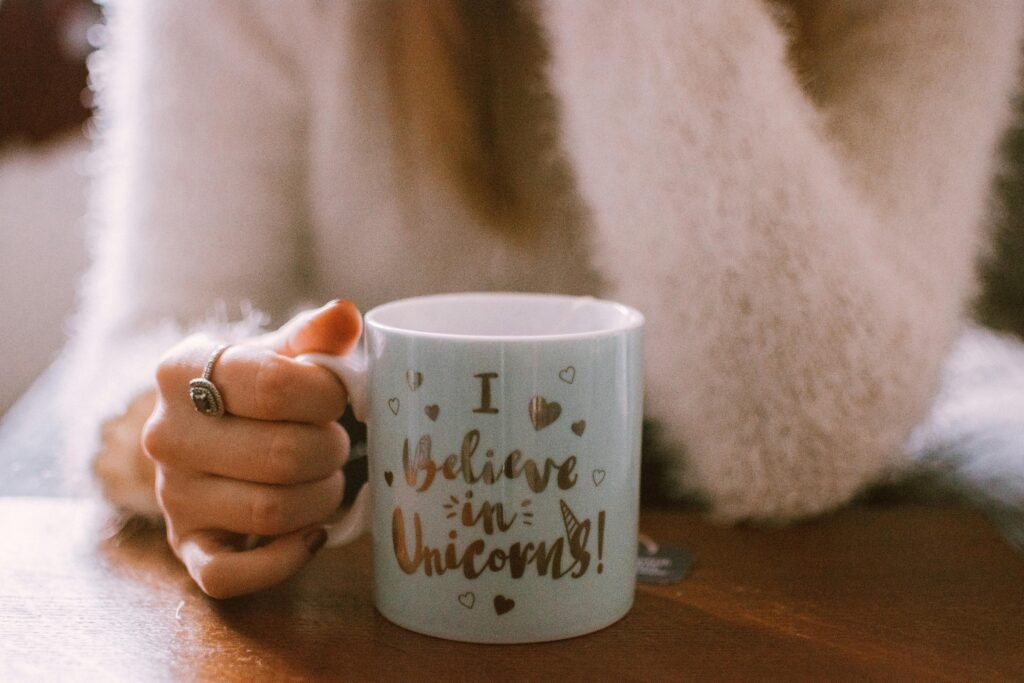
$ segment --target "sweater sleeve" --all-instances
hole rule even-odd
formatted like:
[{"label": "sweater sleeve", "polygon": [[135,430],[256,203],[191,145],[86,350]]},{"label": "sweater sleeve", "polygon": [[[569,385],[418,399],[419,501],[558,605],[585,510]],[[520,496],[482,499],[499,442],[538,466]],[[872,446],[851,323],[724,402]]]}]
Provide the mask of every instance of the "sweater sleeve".
[{"label": "sweater sleeve", "polygon": [[304,275],[299,262],[304,236],[303,201],[305,122],[301,66],[288,47],[303,42],[300,7],[271,2],[156,0],[108,5],[109,42],[89,65],[97,99],[93,194],[90,213],[92,265],[84,280],[68,349],[62,406],[69,432],[67,455],[71,472],[83,484],[90,463],[107,497],[130,512],[158,513],[151,486],[152,475],[138,442],[159,356],[187,332],[199,330],[226,341],[255,334],[268,319],[283,316],[303,294]]},{"label": "sweater sleeve", "polygon": [[551,80],[559,101],[566,149],[595,225],[594,253],[616,296],[641,308],[648,317],[648,413],[661,422],[667,439],[687,454],[670,465],[669,475],[677,489],[699,487],[722,518],[788,518],[811,514],[842,504],[878,475],[902,465],[904,440],[933,399],[941,363],[962,323],[963,306],[972,292],[974,260],[983,242],[982,222],[997,138],[1007,120],[1021,28],[1018,2],[808,2],[793,13],[802,32],[791,56],[785,34],[765,5],[749,0],[696,2],[592,3],[552,0],[540,6],[552,49]]}]

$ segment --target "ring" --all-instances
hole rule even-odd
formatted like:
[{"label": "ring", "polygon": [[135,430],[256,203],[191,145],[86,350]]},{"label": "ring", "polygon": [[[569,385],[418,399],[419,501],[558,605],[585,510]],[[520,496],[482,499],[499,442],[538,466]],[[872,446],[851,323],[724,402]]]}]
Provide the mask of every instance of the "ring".
[{"label": "ring", "polygon": [[217,347],[211,354],[204,369],[202,377],[193,379],[189,382],[189,396],[197,412],[210,417],[218,417],[224,415],[225,411],[221,394],[211,379],[213,368],[215,363],[229,346],[225,344]]}]

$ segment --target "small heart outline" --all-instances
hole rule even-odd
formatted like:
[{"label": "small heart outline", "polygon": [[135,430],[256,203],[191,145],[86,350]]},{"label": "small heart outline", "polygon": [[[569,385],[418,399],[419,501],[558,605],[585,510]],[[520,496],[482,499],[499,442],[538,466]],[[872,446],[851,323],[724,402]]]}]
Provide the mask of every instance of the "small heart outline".
[{"label": "small heart outline", "polygon": [[573,384],[574,382],[576,371],[575,367],[570,365],[563,369],[559,371],[558,375],[560,380],[568,384]]},{"label": "small heart outline", "polygon": [[393,397],[388,400],[388,406],[392,413],[396,416],[399,414],[400,406],[400,401],[397,397]]},{"label": "small heart outline", "polygon": [[595,469],[592,473],[592,480],[596,488],[601,486],[606,476],[606,471],[602,469]]},{"label": "small heart outline", "polygon": [[468,609],[473,609],[475,602],[475,595],[471,590],[466,592],[458,595],[457,599],[460,604],[464,607]]}]

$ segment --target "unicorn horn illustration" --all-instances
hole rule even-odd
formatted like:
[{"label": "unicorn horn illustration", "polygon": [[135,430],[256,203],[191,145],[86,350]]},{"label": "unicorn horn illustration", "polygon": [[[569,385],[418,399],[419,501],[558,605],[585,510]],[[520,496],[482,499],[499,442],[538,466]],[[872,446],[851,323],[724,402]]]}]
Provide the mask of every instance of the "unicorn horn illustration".
[{"label": "unicorn horn illustration", "polygon": [[570,546],[570,551],[573,557],[580,557],[584,550],[588,540],[591,527],[591,523],[589,519],[581,523],[566,502],[560,499],[560,507],[567,538]]}]

